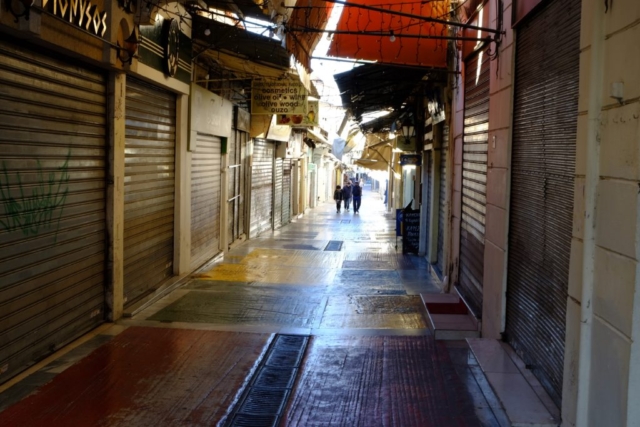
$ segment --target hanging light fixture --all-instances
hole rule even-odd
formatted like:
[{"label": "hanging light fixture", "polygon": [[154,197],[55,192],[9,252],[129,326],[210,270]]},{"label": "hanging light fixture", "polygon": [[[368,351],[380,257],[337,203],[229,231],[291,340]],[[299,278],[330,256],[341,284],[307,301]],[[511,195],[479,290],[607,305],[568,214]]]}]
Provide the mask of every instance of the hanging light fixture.
[{"label": "hanging light fixture", "polygon": [[391,43],[395,42],[396,38],[394,34],[394,31],[392,30],[391,29],[390,34],[389,40]]},{"label": "hanging light fixture", "polygon": [[34,0],[19,0],[15,2],[22,5],[22,11],[18,12],[13,8],[14,0],[5,0],[5,4],[6,10],[10,12],[15,18],[15,22],[17,23],[19,22],[19,18],[24,16],[25,20],[29,20],[30,10],[34,3]]},{"label": "hanging light fixture", "polygon": [[415,135],[415,129],[413,121],[413,116],[410,116],[404,119],[402,126],[402,134],[404,138],[404,143],[409,144],[411,140]]},{"label": "hanging light fixture", "polygon": [[122,63],[123,66],[127,64],[131,64],[136,55],[140,42],[139,38],[137,34],[135,26],[130,36],[123,42],[123,46],[118,48],[118,57]]}]

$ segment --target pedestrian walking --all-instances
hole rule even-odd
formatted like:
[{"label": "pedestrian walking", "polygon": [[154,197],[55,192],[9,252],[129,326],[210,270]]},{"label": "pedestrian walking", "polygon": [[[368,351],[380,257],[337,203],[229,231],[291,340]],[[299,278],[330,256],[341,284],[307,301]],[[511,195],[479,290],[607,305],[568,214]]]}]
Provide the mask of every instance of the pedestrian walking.
[{"label": "pedestrian walking", "polygon": [[343,198],[343,193],[340,186],[336,184],[336,189],[335,189],[333,198],[336,203],[337,213],[340,213],[341,209],[341,205]]},{"label": "pedestrian walking", "polygon": [[344,204],[346,211],[350,211],[350,203],[352,196],[352,190],[351,181],[347,181],[346,185],[342,189]]},{"label": "pedestrian walking", "polygon": [[361,207],[362,188],[359,183],[360,182],[356,181],[352,190],[353,204],[354,213],[359,213],[360,205]]}]

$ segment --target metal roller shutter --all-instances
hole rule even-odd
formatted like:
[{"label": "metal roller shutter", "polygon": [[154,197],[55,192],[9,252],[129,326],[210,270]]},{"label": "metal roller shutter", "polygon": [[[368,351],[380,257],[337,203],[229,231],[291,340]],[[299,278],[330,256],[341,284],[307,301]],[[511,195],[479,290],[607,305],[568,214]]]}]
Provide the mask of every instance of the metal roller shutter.
[{"label": "metal roller shutter", "polygon": [[462,189],[462,211],[460,241],[459,289],[477,316],[481,317],[484,267],[484,247],[486,200],[487,156],[488,148],[490,61],[486,51],[481,51],[465,63],[465,94]]},{"label": "metal roller shutter", "polygon": [[282,200],[282,224],[284,225],[288,224],[291,220],[291,189],[292,163],[291,159],[284,159],[283,163]]},{"label": "metal roller shutter", "polygon": [[275,158],[275,182],[274,191],[275,189],[274,198],[274,229],[279,229],[282,225],[283,189],[283,158]]},{"label": "metal roller shutter", "polygon": [[253,155],[252,178],[252,184],[250,230],[251,237],[255,237],[264,232],[272,229],[273,186],[273,170],[274,148],[273,144],[263,139],[256,139],[254,142]]},{"label": "metal roller shutter", "polygon": [[141,81],[127,77],[126,109],[125,172],[124,275],[124,293],[127,306],[155,290],[166,279],[173,276],[174,235],[175,158],[176,102],[175,95]]},{"label": "metal roller shutter", "polygon": [[561,402],[564,360],[565,329],[574,190],[575,150],[578,105],[579,49],[581,4],[580,0],[560,1],[555,0],[526,19],[518,29],[516,52],[516,66],[511,195],[507,297],[506,338],[511,346],[517,351],[559,406]]},{"label": "metal roller shutter", "polygon": [[447,190],[446,186],[447,170],[447,160],[449,137],[449,128],[448,123],[445,122],[442,126],[442,135],[441,148],[440,167],[438,172],[440,175],[440,183],[438,221],[437,259],[436,264],[436,271],[440,278],[443,279],[445,266],[444,263],[444,254],[445,230],[447,222],[447,209],[446,205],[447,201]]},{"label": "metal roller shutter", "polygon": [[50,58],[23,46],[12,45],[5,40],[0,43],[0,160],[2,167],[0,174],[0,338],[0,384],[104,321],[106,246],[106,82],[103,74],[86,69],[67,60]]},{"label": "metal roller shutter", "polygon": [[191,267],[196,268],[209,259],[216,255],[220,250],[220,220],[221,198],[221,142],[219,138],[199,133],[197,137],[196,150],[192,153],[191,168]]}]

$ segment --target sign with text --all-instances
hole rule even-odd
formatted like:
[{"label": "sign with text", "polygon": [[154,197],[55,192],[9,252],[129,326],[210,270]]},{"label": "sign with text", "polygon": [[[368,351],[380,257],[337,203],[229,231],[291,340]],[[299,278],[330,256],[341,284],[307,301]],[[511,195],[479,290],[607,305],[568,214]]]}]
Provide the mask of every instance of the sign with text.
[{"label": "sign with text", "polygon": [[421,156],[419,155],[400,155],[400,163],[402,166],[409,165],[417,166],[421,166]]},{"label": "sign with text", "polygon": [[282,125],[308,127],[319,126],[319,101],[315,100],[307,100],[307,106],[304,114],[277,114],[277,124]]},{"label": "sign with text", "polygon": [[296,82],[287,80],[277,81],[270,80],[266,81],[258,80],[254,80],[252,84],[252,103],[251,114],[303,115],[307,115],[307,99],[308,93],[301,82]]},{"label": "sign with text", "polygon": [[42,8],[67,21],[96,35],[103,37],[107,29],[107,12],[89,0],[42,0]]},{"label": "sign with text", "polygon": [[403,225],[402,223],[403,235],[402,242],[402,253],[419,253],[420,221],[420,210],[414,210],[406,207],[403,212],[402,219]]}]

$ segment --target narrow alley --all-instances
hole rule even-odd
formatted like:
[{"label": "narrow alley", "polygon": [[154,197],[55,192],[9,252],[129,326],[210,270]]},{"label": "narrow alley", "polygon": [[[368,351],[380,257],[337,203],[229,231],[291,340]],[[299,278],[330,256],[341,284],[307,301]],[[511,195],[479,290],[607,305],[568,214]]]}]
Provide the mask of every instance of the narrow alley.
[{"label": "narrow alley", "polygon": [[[497,400],[462,341],[436,341],[426,325],[420,293],[440,293],[439,283],[431,276],[424,258],[396,251],[395,223],[380,195],[365,187],[361,213],[336,212],[333,203],[324,203],[278,231],[247,241],[195,272],[183,286],[132,317],[99,328],[73,348],[55,354],[0,389],[0,426],[9,426],[245,426],[399,426],[404,427],[509,426]],[[291,370],[282,365],[293,353],[288,345],[275,365],[278,341],[304,343],[297,351]]]}]

